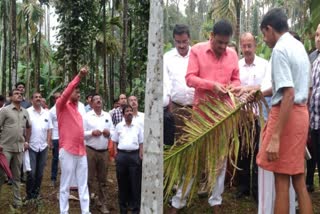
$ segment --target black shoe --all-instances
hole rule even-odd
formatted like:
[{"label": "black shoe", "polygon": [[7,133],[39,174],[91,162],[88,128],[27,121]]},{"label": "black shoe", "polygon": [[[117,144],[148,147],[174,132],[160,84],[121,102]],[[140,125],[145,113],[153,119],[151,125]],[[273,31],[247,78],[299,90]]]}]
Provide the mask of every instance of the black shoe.
[{"label": "black shoe", "polygon": [[11,186],[13,184],[13,180],[11,179],[10,178],[7,182],[7,185]]},{"label": "black shoe", "polygon": [[314,192],[314,186],[312,185],[307,185],[307,190],[309,193]]},{"label": "black shoe", "polygon": [[250,192],[248,191],[239,191],[235,193],[234,196],[235,199],[239,199],[245,197],[245,196],[249,196],[250,194]]}]

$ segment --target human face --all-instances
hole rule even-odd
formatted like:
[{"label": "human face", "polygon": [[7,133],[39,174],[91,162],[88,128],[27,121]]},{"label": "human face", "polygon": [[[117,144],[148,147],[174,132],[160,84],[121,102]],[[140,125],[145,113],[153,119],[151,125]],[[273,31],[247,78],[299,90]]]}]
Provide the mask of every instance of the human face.
[{"label": "human face", "polygon": [[87,104],[90,104],[92,99],[92,96],[88,96],[88,98],[86,100]]},{"label": "human face", "polygon": [[93,109],[101,109],[102,107],[102,100],[100,96],[96,95],[92,97],[91,101]]},{"label": "human face", "polygon": [[72,93],[70,97],[71,102],[77,103],[80,99],[80,89],[75,89]]},{"label": "human face", "polygon": [[25,89],[24,85],[21,84],[17,86],[18,91],[19,89],[24,95]]},{"label": "human face", "polygon": [[126,122],[131,122],[133,117],[133,112],[132,108],[128,107],[125,109],[124,116]]},{"label": "human face", "polygon": [[124,105],[127,104],[127,99],[125,94],[121,94],[119,97],[119,101],[120,105]]},{"label": "human face", "polygon": [[264,43],[265,42],[269,48],[273,48],[275,46],[277,39],[276,41],[275,33],[272,27],[268,25],[267,27],[262,29]]},{"label": "human face", "polygon": [[256,48],[256,44],[253,36],[251,35],[247,35],[243,37],[242,37],[240,41],[241,50],[245,59],[253,59],[255,55]]},{"label": "human face", "polygon": [[36,93],[34,94],[33,94],[32,98],[32,102],[33,106],[38,107],[42,106],[41,105],[41,101],[42,97],[40,93]]},{"label": "human face", "polygon": [[174,35],[174,43],[175,47],[180,55],[182,56],[186,56],[188,54],[189,46],[189,37],[185,32],[184,34],[178,35]]},{"label": "human face", "polygon": [[317,50],[319,50],[320,52],[320,23],[317,28],[317,30],[315,36],[315,43]]},{"label": "human face", "polygon": [[22,100],[22,92],[18,90],[14,90],[12,95],[11,100],[14,104],[15,103],[19,102],[19,104]]},{"label": "human face", "polygon": [[228,45],[230,41],[230,36],[218,35],[216,35],[212,32],[211,31],[210,40],[211,48],[214,53],[219,57],[225,52]]},{"label": "human face", "polygon": [[131,96],[128,98],[128,102],[131,107],[136,110],[138,109],[138,102],[136,97],[135,96]]}]

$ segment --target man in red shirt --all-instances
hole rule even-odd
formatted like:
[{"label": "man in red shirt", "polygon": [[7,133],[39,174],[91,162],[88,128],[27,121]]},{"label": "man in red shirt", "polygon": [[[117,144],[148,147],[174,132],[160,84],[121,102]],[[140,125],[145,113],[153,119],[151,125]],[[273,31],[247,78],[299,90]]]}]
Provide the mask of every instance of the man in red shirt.
[{"label": "man in red shirt", "polygon": [[69,208],[69,204],[68,200],[69,196],[70,184],[72,180],[72,175],[75,173],[78,189],[82,213],[90,213],[89,208],[90,201],[89,200],[89,195],[87,183],[88,169],[86,151],[84,141],[84,135],[83,120],[81,115],[78,110],[78,102],[80,98],[80,91],[77,87],[81,79],[86,76],[88,72],[87,68],[81,68],[79,73],[70,83],[56,102],[56,106],[58,122],[59,138],[59,157],[61,169],[60,190],[59,202],[60,204],[60,213],[68,213]]},{"label": "man in red shirt", "polygon": [[[226,95],[228,88],[240,85],[239,75],[238,58],[237,53],[232,49],[228,47],[232,33],[232,26],[228,21],[222,20],[215,24],[211,33],[209,41],[194,45],[191,49],[188,66],[186,77],[186,82],[189,87],[195,88],[194,104],[192,108],[197,109],[201,99],[202,100],[206,100],[208,95],[210,96],[219,97],[223,100],[228,101],[228,97]],[[221,194],[223,193],[226,168],[226,160],[224,160],[222,169],[221,169],[211,195],[208,202],[213,208],[215,213],[221,213],[220,206],[222,202]],[[176,213],[178,208],[179,209],[186,205],[186,198],[189,193],[191,185],[189,185],[185,194],[182,196],[182,189],[179,188],[176,195],[172,198],[172,208],[171,213]]]}]

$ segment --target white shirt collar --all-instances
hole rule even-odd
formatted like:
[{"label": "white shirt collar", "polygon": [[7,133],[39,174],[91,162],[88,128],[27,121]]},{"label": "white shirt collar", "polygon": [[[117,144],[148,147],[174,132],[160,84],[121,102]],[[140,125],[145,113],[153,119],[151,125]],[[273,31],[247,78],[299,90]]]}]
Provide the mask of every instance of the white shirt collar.
[{"label": "white shirt collar", "polygon": [[191,46],[189,46],[188,52],[186,56],[181,56],[178,51],[177,48],[174,48],[174,56],[180,57],[183,58],[189,58],[190,53],[191,49]]}]

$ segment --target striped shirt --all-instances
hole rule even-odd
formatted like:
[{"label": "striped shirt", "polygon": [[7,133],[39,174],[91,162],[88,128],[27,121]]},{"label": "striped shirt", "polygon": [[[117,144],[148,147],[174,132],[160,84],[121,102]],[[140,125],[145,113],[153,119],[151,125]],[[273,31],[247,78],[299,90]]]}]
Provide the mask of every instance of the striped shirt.
[{"label": "striped shirt", "polygon": [[318,130],[320,126],[320,53],[317,58],[315,60],[312,65],[312,90],[309,107],[310,117],[310,125],[311,129]]}]

